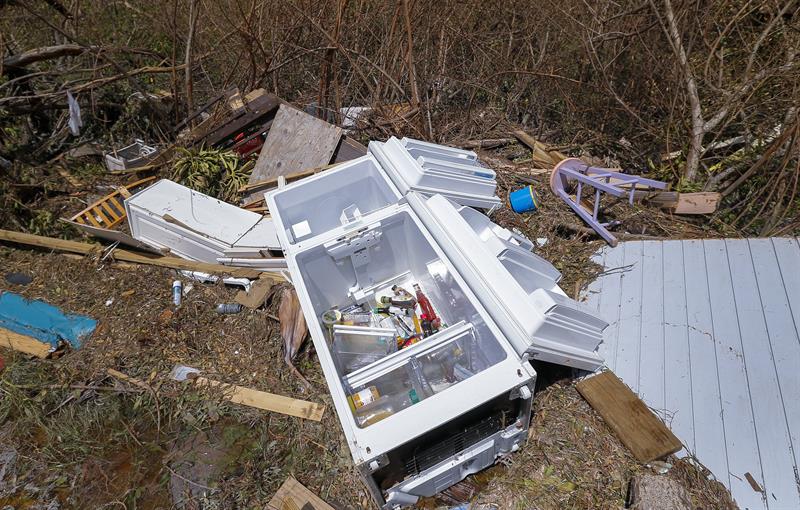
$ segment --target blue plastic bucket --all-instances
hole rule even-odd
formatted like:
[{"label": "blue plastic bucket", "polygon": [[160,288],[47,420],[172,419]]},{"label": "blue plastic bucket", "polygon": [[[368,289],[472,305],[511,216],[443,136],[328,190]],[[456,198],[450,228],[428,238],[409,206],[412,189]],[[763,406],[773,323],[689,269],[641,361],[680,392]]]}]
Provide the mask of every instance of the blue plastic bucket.
[{"label": "blue plastic bucket", "polygon": [[515,212],[520,213],[538,210],[539,200],[532,186],[527,186],[527,187],[511,192],[509,196],[511,207]]}]

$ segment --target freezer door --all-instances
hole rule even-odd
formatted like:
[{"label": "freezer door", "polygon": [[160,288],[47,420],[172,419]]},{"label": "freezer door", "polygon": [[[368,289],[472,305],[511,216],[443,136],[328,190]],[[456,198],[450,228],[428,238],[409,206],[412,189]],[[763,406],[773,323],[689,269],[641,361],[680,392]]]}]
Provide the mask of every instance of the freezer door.
[{"label": "freezer door", "polygon": [[501,203],[499,198],[495,194],[497,185],[494,171],[480,166],[474,153],[405,138],[401,140],[391,136],[386,142],[371,141],[368,147],[369,153],[375,157],[384,171],[403,194],[410,192],[417,192],[426,195],[441,194],[460,204],[485,209],[493,209]]},{"label": "freezer door", "polygon": [[409,204],[437,241],[450,260],[514,346],[519,355],[582,369],[594,370],[604,363],[596,348],[602,340],[602,332],[608,324],[588,311],[583,305],[567,297],[556,283],[560,275],[549,263],[524,249],[522,243],[516,242],[509,236],[498,235],[497,226],[488,221],[484,221],[440,195],[428,198],[412,192],[406,196]]}]

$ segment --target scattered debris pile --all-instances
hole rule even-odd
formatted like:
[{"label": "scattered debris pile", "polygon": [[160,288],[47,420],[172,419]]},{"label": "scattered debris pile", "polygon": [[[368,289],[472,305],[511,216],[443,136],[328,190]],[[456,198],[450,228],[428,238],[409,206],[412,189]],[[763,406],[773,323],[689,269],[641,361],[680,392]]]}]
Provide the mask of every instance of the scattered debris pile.
[{"label": "scattered debris pile", "polygon": [[[628,196],[633,214],[641,214],[643,199],[663,205],[641,186],[665,188],[662,182],[606,169],[553,151],[523,132],[512,133],[532,150],[532,160],[547,170],[539,173],[466,150],[404,137],[361,145],[340,127],[315,117],[260,89],[244,94],[230,88],[174,126],[175,141],[157,146],[141,140],[105,155],[109,179],[134,173],[133,182],[119,184],[64,217],[64,223],[104,243],[87,243],[1,229],[0,240],[13,245],[77,254],[79,258],[1,248],[6,268],[34,275],[19,297],[20,306],[76,309],[97,330],[91,340],[57,337],[73,345],[58,360],[28,361],[20,352],[46,358],[56,344],[35,351],[15,328],[0,329],[3,345],[17,351],[0,384],[9,397],[0,412],[10,427],[0,435],[14,445],[30,435],[30,398],[46,403],[47,414],[37,414],[34,446],[53,453],[25,467],[43,486],[38,496],[27,486],[0,487],[0,498],[53,498],[68,506],[76,501],[101,502],[137,483],[154,503],[169,495],[175,505],[214,500],[224,505],[281,508],[397,508],[442,501],[453,505],[472,501],[501,508],[506,483],[526,486],[515,505],[541,497],[554,507],[592,497],[591,506],[622,506],[626,483],[645,466],[681,448],[648,410],[638,408],[638,422],[599,402],[611,394],[644,407],[621,383],[588,396],[588,389],[614,374],[600,374],[577,385],[637,459],[599,425],[592,432],[615,450],[613,490],[597,492],[565,477],[567,467],[554,462],[537,475],[524,467],[536,454],[524,445],[529,436],[540,442],[543,421],[556,412],[565,420],[569,412],[541,403],[554,393],[575,391],[569,383],[533,393],[552,370],[598,370],[604,361],[596,352],[607,323],[579,302],[580,278],[561,279],[571,263],[586,267],[590,247],[583,230],[563,236],[567,205],[612,245],[617,239],[606,229],[619,220],[599,221],[599,192]],[[113,428],[126,438],[121,452],[90,437],[69,466],[71,480],[85,480],[91,463],[118,456],[127,474],[112,473],[102,493],[85,500],[88,488],[64,492],[46,474],[70,452],[60,432],[55,446],[45,428],[56,419],[71,419],[100,429]],[[209,438],[237,419],[248,424],[229,444],[207,451],[222,467],[212,469],[188,458],[205,440],[187,436],[187,427]],[[522,180],[532,201],[524,214],[511,213],[503,194]],[[679,484],[680,501],[724,502],[722,491],[704,500],[692,492],[699,484]],[[112,416],[94,416],[78,406],[88,400],[117,409]],[[596,202],[590,214],[583,209],[582,186],[592,187]],[[634,492],[645,502],[652,484],[641,477]],[[640,448],[665,437],[668,445],[644,456]],[[133,445],[156,445],[167,436],[171,445],[134,453]],[[556,183],[553,196],[543,197],[546,174]],[[238,469],[224,460],[233,451],[244,459]],[[463,479],[496,463],[490,474]],[[170,492],[155,481],[167,475]],[[57,403],[48,392],[70,395]],[[8,306],[15,318],[29,314]],[[602,214],[616,214],[614,202]],[[492,144],[502,150],[508,139]]]}]

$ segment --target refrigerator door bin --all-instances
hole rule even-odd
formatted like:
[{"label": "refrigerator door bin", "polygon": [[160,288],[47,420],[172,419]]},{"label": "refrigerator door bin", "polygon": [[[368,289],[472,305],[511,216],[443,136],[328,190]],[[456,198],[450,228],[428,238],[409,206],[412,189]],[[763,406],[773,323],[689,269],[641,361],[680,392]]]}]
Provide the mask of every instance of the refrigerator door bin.
[{"label": "refrigerator door bin", "polygon": [[447,256],[497,321],[505,336],[514,346],[520,357],[527,357],[588,370],[596,370],[604,362],[596,350],[602,339],[602,331],[608,324],[590,313],[580,304],[564,295],[553,278],[560,275],[549,263],[531,253],[530,255],[509,240],[504,240],[496,235],[496,230],[485,224],[482,229],[472,213],[462,214],[464,210],[443,196],[437,195],[430,198],[411,192],[405,197],[426,227],[437,240]]},{"label": "refrigerator door bin", "polygon": [[365,326],[349,326],[337,324],[333,326],[332,331],[333,340],[331,348],[337,363],[337,367],[342,374],[349,374],[389,355],[397,350],[397,343],[395,339],[395,329],[376,328]]}]

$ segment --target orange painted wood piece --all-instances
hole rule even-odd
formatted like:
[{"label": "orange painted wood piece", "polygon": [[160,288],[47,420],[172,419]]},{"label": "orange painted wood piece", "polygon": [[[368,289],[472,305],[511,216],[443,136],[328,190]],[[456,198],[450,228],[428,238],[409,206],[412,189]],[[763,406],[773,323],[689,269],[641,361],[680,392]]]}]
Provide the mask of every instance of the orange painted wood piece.
[{"label": "orange painted wood piece", "polygon": [[70,218],[70,220],[81,224],[104,228],[112,228],[119,224],[127,217],[122,199],[129,197],[140,189],[150,185],[155,181],[156,177],[148,177],[122,187],[110,194],[93,203],[86,208]]},{"label": "orange painted wood piece", "polygon": [[51,347],[48,343],[42,342],[32,337],[14,332],[4,328],[0,328],[0,347],[5,347],[41,358],[45,358],[49,356],[51,352]]},{"label": "orange painted wood piece", "polygon": [[651,410],[612,371],[607,371],[585,379],[576,384],[577,390],[600,415],[618,437],[640,462],[649,462],[679,451],[683,446],[681,442]]}]

